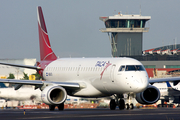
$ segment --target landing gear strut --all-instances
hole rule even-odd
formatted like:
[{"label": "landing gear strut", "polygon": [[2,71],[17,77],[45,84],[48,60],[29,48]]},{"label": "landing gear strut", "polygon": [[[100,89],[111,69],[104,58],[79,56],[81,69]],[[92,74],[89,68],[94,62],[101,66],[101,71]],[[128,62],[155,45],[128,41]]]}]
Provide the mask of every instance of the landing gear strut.
[{"label": "landing gear strut", "polygon": [[127,111],[129,109],[134,109],[134,106],[132,102],[131,104],[131,102],[133,98],[131,98],[135,96],[128,94],[128,99],[129,99],[127,104],[126,102],[126,107]]},{"label": "landing gear strut", "polygon": [[134,109],[134,107],[133,103],[130,103],[131,99],[130,93],[128,96],[129,100],[129,101],[130,102],[125,104],[125,100],[123,98],[125,97],[121,94],[119,95],[114,95],[115,99],[111,99],[110,104],[110,108],[111,110],[115,110],[117,105],[118,105],[119,109],[120,110],[124,110],[126,107],[127,111],[129,109]]}]

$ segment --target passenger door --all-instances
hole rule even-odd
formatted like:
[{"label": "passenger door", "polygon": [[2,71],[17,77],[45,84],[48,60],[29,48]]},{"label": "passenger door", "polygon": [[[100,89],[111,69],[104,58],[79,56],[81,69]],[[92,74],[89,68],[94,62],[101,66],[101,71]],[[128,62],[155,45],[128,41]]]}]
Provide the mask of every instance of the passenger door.
[{"label": "passenger door", "polygon": [[110,71],[110,78],[111,82],[115,82],[114,77],[114,71],[116,66],[117,65],[113,64]]}]

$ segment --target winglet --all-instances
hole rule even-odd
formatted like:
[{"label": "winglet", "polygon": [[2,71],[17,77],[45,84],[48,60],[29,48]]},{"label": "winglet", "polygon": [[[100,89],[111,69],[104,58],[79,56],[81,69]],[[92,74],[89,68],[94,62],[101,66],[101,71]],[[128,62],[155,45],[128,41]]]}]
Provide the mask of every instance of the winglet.
[{"label": "winglet", "polygon": [[39,36],[40,52],[40,57],[41,61],[46,60],[53,60],[57,59],[56,55],[54,53],[51,48],[51,45],[50,44],[48,35],[47,30],[45,23],[44,17],[43,14],[42,9],[39,5],[37,8],[38,22]]},{"label": "winglet", "polygon": [[166,83],[168,88],[171,88],[171,86],[169,82],[167,81]]},{"label": "winglet", "polygon": [[4,83],[0,83],[0,88],[7,88]]}]

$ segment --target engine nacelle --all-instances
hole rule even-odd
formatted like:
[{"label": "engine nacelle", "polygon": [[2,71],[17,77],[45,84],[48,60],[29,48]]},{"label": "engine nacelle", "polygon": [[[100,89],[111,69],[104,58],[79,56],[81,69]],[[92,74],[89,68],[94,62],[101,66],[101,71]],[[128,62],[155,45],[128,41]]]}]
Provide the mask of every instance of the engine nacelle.
[{"label": "engine nacelle", "polygon": [[141,104],[153,104],[157,102],[160,98],[160,93],[159,89],[151,85],[149,85],[146,90],[140,93],[137,93],[136,96],[136,100]]},{"label": "engine nacelle", "polygon": [[48,86],[42,91],[41,96],[41,98],[44,103],[50,105],[54,105],[63,103],[66,99],[67,97],[67,93],[65,89],[63,87],[59,86]]}]

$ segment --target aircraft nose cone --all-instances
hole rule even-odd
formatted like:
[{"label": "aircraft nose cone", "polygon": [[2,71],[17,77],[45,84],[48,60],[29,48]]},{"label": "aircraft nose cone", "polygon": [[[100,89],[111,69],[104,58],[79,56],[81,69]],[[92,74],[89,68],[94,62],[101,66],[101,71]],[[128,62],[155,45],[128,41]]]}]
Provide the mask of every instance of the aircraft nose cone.
[{"label": "aircraft nose cone", "polygon": [[137,83],[137,89],[138,91],[136,92],[141,92],[145,90],[147,88],[148,84],[148,80],[145,78],[143,79],[139,79]]}]

